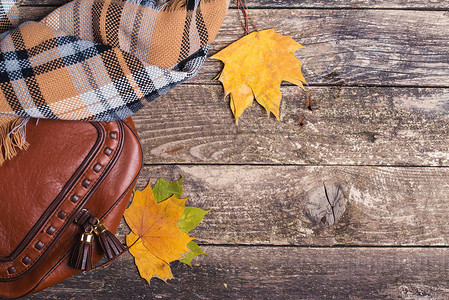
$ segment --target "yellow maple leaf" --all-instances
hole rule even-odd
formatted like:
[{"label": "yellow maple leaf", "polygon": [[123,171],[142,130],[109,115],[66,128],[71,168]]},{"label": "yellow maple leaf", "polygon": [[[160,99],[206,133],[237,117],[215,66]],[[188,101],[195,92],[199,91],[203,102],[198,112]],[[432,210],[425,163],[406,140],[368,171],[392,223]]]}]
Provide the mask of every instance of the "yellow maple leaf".
[{"label": "yellow maple leaf", "polygon": [[185,254],[190,251],[186,246],[193,239],[179,229],[177,224],[184,211],[186,199],[178,199],[173,196],[163,202],[157,203],[154,197],[150,183],[143,191],[135,191],[132,204],[125,210],[125,219],[127,223],[132,231],[127,237],[126,241],[130,249],[130,253],[135,257],[137,265],[142,276],[148,281],[155,276],[165,280],[172,278],[169,263],[184,257]]},{"label": "yellow maple leaf", "polygon": [[253,32],[238,40],[216,54],[211,58],[222,60],[225,65],[218,78],[222,83],[225,91],[225,96],[230,95],[230,103],[231,109],[238,123],[239,117],[245,109],[251,106],[254,98],[259,103],[264,106],[268,114],[273,113],[279,121],[279,109],[282,96],[280,90],[281,81],[287,81],[299,86],[304,89],[303,83],[306,83],[301,71],[302,63],[295,57],[294,52],[304,46],[296,42],[291,37],[276,33],[274,29],[265,30]]},{"label": "yellow maple leaf", "polygon": [[140,275],[148,281],[152,278],[155,277],[159,278],[165,281],[173,278],[173,276],[169,264],[151,253],[143,244],[141,239],[135,234],[132,232],[126,236],[126,242],[128,246],[133,245],[129,248],[129,252],[134,256],[135,260],[135,264],[137,265]]}]

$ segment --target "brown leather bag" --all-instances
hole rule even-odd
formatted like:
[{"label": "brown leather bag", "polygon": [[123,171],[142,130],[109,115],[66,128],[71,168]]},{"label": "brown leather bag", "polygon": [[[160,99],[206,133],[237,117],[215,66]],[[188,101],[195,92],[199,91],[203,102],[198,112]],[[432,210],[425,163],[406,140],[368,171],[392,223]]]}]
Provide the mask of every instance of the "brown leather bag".
[{"label": "brown leather bag", "polygon": [[142,151],[131,120],[112,122],[81,122],[42,120],[31,119],[26,126],[26,138],[30,145],[26,151],[20,151],[17,156],[0,167],[0,297],[15,298],[36,292],[59,282],[83,270],[88,270],[91,266],[89,260],[95,265],[106,253],[109,259],[114,259],[126,249],[117,241],[111,232],[115,232],[130,198],[138,174],[142,165]]}]

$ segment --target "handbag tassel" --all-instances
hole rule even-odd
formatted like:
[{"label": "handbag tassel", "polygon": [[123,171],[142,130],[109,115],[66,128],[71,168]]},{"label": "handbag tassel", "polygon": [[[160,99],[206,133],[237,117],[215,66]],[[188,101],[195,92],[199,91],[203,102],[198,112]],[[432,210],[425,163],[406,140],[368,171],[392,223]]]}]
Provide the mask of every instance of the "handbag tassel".
[{"label": "handbag tassel", "polygon": [[99,223],[94,227],[94,231],[97,235],[99,239],[99,242],[109,261],[114,259],[121,255],[123,252],[127,251],[127,247],[123,245],[111,231],[109,231],[107,227],[103,223]]},{"label": "handbag tassel", "polygon": [[85,271],[91,270],[93,265],[92,260],[92,254],[93,252],[92,247],[94,236],[92,232],[84,232],[81,236],[80,242],[76,245],[72,252],[71,258],[68,264],[73,268]]}]

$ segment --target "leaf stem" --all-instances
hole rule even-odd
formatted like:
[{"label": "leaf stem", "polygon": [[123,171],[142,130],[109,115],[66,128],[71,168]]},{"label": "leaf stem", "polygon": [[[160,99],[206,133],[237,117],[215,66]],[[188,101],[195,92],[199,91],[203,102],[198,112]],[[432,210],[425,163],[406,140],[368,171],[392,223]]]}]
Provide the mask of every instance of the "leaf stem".
[{"label": "leaf stem", "polygon": [[243,27],[245,31],[245,35],[249,34],[249,19],[256,31],[259,31],[250,13],[247,5],[246,0],[235,0],[234,2],[237,6],[239,12],[239,16],[242,26]]},{"label": "leaf stem", "polygon": [[259,31],[250,13],[249,14],[249,10],[247,5],[246,0],[244,0],[244,2],[247,14],[248,15],[250,20],[251,20],[252,24],[254,27],[256,31]]}]

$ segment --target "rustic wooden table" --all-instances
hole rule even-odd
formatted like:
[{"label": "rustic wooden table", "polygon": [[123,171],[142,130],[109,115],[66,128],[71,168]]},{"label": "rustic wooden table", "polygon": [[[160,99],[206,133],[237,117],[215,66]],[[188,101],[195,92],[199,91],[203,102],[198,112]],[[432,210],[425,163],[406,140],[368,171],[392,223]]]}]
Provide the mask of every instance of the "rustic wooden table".
[{"label": "rustic wooden table", "polygon": [[[444,0],[300,0],[248,0],[252,14],[260,29],[276,28],[278,32],[292,36],[307,47],[296,54],[304,63],[304,72],[312,93],[312,111],[306,108],[304,92],[287,84],[282,86],[283,99],[280,122],[266,116],[262,107],[255,105],[243,115],[237,128],[221,87],[213,78],[219,72],[221,64],[210,59],[196,78],[150,104],[134,117],[145,151],[145,166],[138,183],[138,189],[160,177],[176,179],[183,173],[189,204],[212,210],[193,234],[209,255],[196,258],[193,269],[179,263],[171,264],[175,278],[167,284],[155,278],[150,285],[141,279],[130,255],[126,255],[107,269],[78,275],[30,298],[66,299],[215,298],[311,298],[315,299],[418,298],[447,298],[449,291],[449,137],[449,2]],[[230,9],[211,52],[216,52],[243,35],[236,7]],[[38,19],[68,0],[24,0],[22,10],[23,19]],[[128,230],[123,223],[119,230],[122,239]],[[297,125],[300,118],[304,118],[304,126]]]}]

